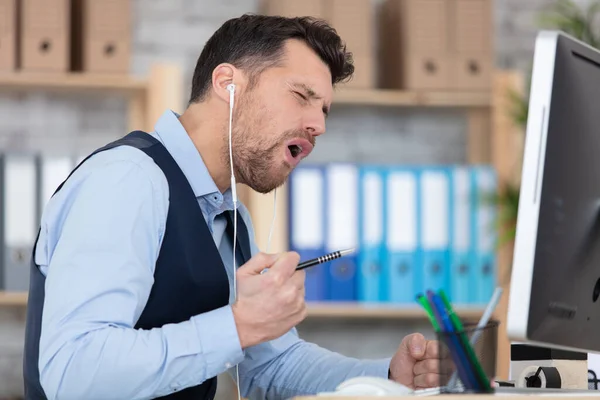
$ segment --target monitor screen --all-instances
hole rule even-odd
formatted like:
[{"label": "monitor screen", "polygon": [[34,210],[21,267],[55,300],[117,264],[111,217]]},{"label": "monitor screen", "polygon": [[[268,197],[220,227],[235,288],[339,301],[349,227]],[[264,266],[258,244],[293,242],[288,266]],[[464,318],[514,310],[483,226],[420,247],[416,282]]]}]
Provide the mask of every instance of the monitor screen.
[{"label": "monitor screen", "polygon": [[600,52],[560,32],[542,31],[536,41],[521,185],[507,324],[508,336],[513,340],[551,347],[590,352],[600,352],[600,214]]}]

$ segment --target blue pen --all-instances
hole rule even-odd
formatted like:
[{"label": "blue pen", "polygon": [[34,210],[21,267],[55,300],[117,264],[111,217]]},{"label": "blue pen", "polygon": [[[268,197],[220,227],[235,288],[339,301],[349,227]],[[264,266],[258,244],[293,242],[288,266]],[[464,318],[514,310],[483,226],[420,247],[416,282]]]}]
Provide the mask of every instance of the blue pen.
[{"label": "blue pen", "polygon": [[451,322],[440,297],[432,291],[428,289],[427,294],[439,324],[442,332],[448,332],[446,343],[449,349],[459,375],[464,386],[468,389],[476,391],[479,385],[468,365],[468,361],[457,337],[451,334],[454,332]]}]

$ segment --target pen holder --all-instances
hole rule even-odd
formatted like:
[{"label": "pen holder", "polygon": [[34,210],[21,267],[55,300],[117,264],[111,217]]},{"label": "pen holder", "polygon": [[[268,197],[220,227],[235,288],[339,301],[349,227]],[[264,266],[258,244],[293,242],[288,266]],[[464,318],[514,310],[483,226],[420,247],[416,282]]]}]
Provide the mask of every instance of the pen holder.
[{"label": "pen holder", "polygon": [[[437,339],[439,343],[439,369],[440,379],[439,386],[443,392],[454,393],[483,393],[488,392],[494,380],[496,373],[497,343],[499,322],[491,320],[486,326],[478,328],[476,324],[465,323],[463,331],[451,332],[437,332]],[[465,345],[465,341],[471,346]]]}]

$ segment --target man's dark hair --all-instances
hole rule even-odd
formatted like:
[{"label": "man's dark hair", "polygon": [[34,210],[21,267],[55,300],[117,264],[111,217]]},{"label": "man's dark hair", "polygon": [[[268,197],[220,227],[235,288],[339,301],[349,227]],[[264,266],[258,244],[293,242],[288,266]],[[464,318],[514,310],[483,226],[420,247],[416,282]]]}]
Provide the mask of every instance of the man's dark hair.
[{"label": "man's dark hair", "polygon": [[293,18],[274,16],[243,14],[243,16],[226,21],[207,42],[197,62],[193,77],[190,103],[199,102],[205,98],[211,85],[213,70],[220,64],[226,62],[246,71],[249,76],[249,87],[255,84],[259,74],[266,69],[277,65],[283,55],[285,42],[289,39],[299,39],[308,45],[329,67],[332,77],[332,84],[345,81],[352,76],[354,69],[351,53],[346,51],[346,46],[334,29],[323,20],[311,17],[297,17]]}]

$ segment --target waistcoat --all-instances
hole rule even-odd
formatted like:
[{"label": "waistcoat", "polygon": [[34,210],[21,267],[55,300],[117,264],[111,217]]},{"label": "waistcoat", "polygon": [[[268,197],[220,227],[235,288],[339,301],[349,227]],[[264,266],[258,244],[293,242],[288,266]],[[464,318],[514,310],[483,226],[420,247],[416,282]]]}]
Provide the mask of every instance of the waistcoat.
[{"label": "waistcoat", "polygon": [[[165,147],[156,139],[145,132],[135,131],[94,151],[77,166],[69,176],[92,155],[118,146],[127,145],[140,149],[152,158],[165,175],[169,189],[169,204],[165,232],[154,270],[154,281],[147,303],[135,325],[135,329],[149,329],[185,321],[196,315],[225,306],[229,303],[229,285],[226,270],[191,186],[180,168]],[[26,400],[45,400],[46,396],[39,381],[39,344],[45,292],[44,286],[45,278],[35,261],[35,250],[39,237],[38,230],[30,265],[30,284],[28,298],[23,366]],[[213,377],[195,386],[161,397],[161,399],[195,400],[214,399],[218,378]],[[243,264],[251,257],[248,231],[242,219],[238,217],[238,237],[236,258]],[[227,234],[233,237],[232,216],[227,211]],[[54,193],[61,189],[63,182]]]}]

